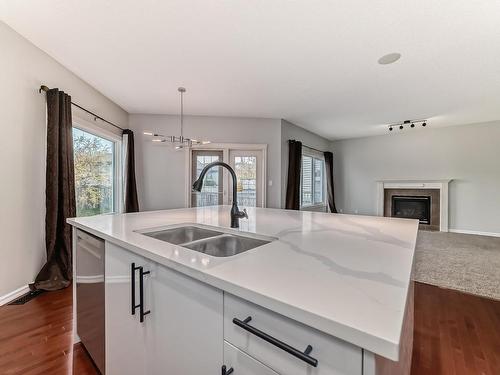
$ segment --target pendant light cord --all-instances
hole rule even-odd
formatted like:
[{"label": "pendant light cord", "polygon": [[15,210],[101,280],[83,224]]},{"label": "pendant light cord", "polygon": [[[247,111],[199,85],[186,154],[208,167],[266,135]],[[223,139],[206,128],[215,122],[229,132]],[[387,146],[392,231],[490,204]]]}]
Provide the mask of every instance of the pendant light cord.
[{"label": "pendant light cord", "polygon": [[181,99],[180,97],[181,103],[181,137],[183,140],[183,95],[185,91],[185,89],[181,88],[179,88]]}]

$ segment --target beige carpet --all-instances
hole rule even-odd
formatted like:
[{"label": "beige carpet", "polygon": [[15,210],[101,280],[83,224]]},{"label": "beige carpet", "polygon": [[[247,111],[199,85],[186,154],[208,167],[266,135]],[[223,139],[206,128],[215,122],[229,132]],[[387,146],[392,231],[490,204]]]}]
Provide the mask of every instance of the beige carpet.
[{"label": "beige carpet", "polygon": [[500,300],[500,238],[452,233],[420,231],[418,237],[416,251],[415,274],[413,278],[417,281],[446,288],[458,290],[495,299]]}]

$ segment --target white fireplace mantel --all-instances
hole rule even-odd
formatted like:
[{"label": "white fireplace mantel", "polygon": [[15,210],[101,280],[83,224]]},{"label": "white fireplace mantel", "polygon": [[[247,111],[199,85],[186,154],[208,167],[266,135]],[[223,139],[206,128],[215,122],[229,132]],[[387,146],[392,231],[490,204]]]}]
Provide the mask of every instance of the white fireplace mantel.
[{"label": "white fireplace mantel", "polygon": [[384,216],[384,189],[440,189],[440,231],[444,232],[448,232],[448,194],[449,184],[453,179],[435,180],[400,180],[389,179],[385,180],[377,180],[378,188],[377,213],[378,216]]}]

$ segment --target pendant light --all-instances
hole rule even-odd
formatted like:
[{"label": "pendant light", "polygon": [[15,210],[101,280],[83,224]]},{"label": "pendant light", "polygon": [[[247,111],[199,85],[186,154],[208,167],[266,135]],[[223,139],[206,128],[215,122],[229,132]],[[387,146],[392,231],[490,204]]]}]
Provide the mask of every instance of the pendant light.
[{"label": "pendant light", "polygon": [[144,132],[144,135],[153,137],[152,142],[165,143],[173,147],[178,150],[186,148],[191,148],[192,146],[208,144],[210,143],[210,141],[204,140],[202,141],[190,138],[184,137],[183,130],[184,125],[183,102],[183,96],[186,91],[185,87],[179,87],[178,91],[180,94],[180,104],[181,108],[180,121],[180,135],[177,136],[173,135],[165,135],[149,132]]}]

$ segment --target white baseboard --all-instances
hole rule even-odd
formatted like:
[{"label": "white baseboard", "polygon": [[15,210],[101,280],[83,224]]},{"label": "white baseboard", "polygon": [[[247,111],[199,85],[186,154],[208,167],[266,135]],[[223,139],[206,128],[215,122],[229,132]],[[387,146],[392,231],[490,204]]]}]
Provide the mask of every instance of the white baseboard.
[{"label": "white baseboard", "polygon": [[477,235],[495,237],[500,237],[500,233],[491,232],[473,231],[469,230],[453,229],[449,229],[449,232],[456,233],[466,234]]},{"label": "white baseboard", "polygon": [[0,306],[2,306],[29,292],[29,290],[30,290],[28,285],[26,285],[2,296],[0,296]]}]

